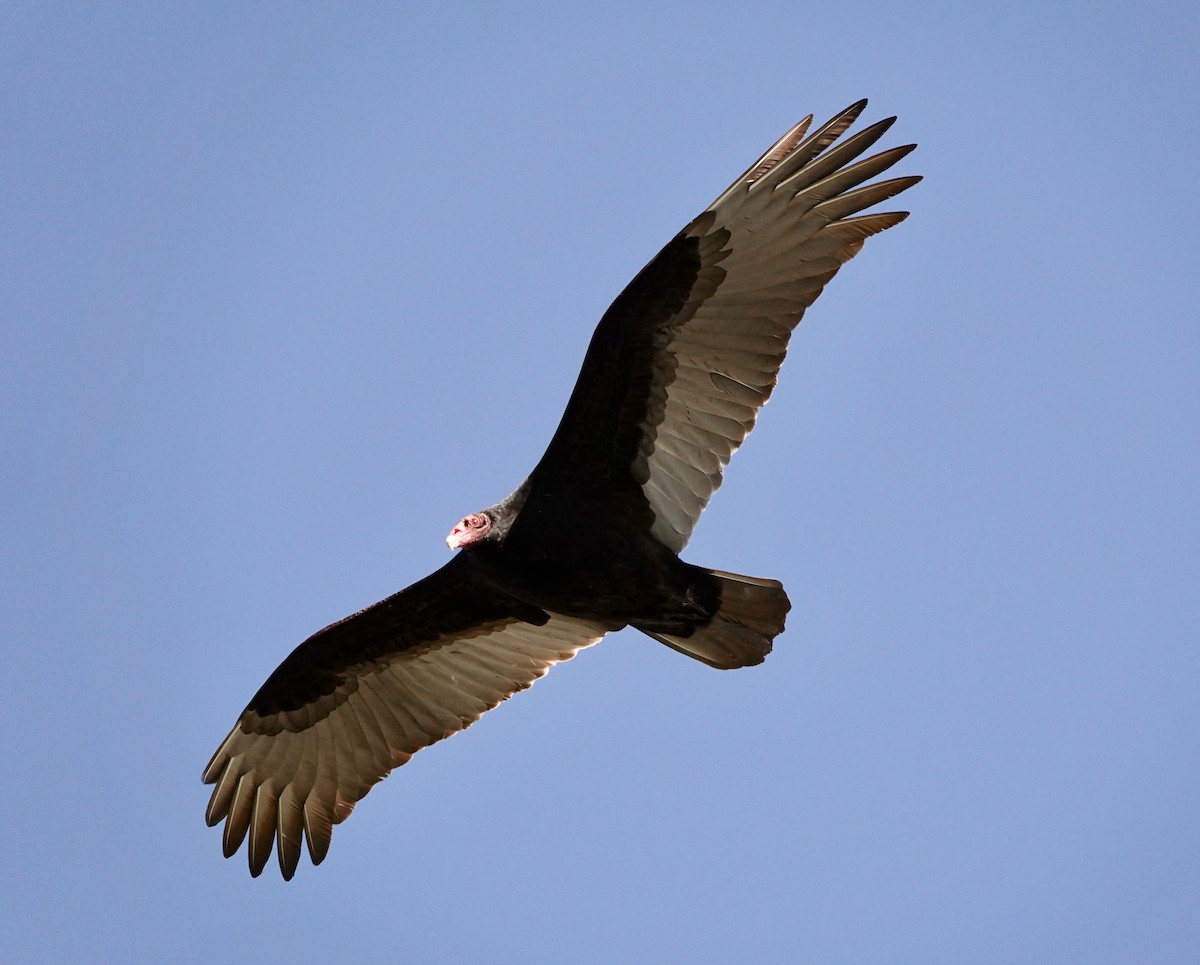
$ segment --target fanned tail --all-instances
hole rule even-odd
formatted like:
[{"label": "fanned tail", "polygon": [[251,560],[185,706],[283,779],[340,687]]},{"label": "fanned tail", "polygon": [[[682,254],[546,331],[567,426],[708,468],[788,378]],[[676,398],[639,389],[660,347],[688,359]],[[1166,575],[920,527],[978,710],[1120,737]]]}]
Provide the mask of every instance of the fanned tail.
[{"label": "fanned tail", "polygon": [[658,641],[697,660],[719,669],[732,669],[759,664],[771,650],[774,637],[783,631],[791,604],[780,582],[715,570],[706,570],[718,581],[720,589],[720,607],[707,624],[699,625],[687,636],[655,632],[639,628]]}]

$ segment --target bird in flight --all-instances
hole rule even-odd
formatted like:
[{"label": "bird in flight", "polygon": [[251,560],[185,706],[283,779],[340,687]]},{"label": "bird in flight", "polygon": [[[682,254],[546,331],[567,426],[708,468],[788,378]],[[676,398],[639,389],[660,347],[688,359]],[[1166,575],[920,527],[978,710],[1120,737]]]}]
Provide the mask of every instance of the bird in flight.
[{"label": "bird in flight", "polygon": [[811,115],[793,127],[648,263],[615,300],[597,326],[559,426],[539,464],[510,496],[457,522],[446,541],[456,553],[446,565],[408,588],[320,631],[294,649],[258,690],[204,770],[203,781],[214,786],[205,818],[211,827],[224,820],[223,849],[231,857],[248,837],[249,871],[258,877],[275,850],[285,880],[296,872],[303,840],[314,865],[326,858],[333,830],[371,788],[420,749],[464,729],[493,707],[613,630],[629,626],[713,668],[730,669],[762,663],[791,606],[780,582],[691,565],[678,558],[734,451],[741,445],[774,388],[791,333],[827,283],[870,237],[901,222],[908,212],[861,213],[919,182],[915,175],[871,182],[916,147],[894,147],[860,160],[896,119],[884,119],[842,140],[867,103],[864,99],[810,133]]}]

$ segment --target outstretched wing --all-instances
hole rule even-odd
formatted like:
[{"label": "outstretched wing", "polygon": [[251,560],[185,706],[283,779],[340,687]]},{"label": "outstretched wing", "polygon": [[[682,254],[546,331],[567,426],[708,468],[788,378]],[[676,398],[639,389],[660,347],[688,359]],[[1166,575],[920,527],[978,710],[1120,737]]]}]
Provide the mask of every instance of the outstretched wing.
[{"label": "outstretched wing", "polygon": [[856,162],[896,120],[883,120],[836,144],[867,104],[864,99],[805,137],[812,116],[796,125],[640,272],[604,315],[592,339],[578,381],[551,444],[532,475],[535,492],[564,488],[616,502],[676,553],[683,549],[701,512],[721,482],[724,466],[753,427],[758,413],[775,386],[791,332],[837,270],[860,250],[866,238],[902,221],[907,212],[858,214],[915,184],[919,177],[902,177],[861,186],[908,154],[915,145],[897,147]]},{"label": "outstretched wing", "polygon": [[461,730],[515,692],[526,688],[552,666],[599,640],[609,628],[598,623],[564,617],[508,600],[472,578],[470,565],[461,554],[423,581],[314,635],[298,647],[264,683],[204,771],[203,781],[215,785],[206,815],[209,826],[225,821],[223,844],[227,858],[237,851],[249,832],[248,859],[253,876],[261,873],[275,846],[283,876],[290,880],[299,861],[302,835],[314,865],[325,859],[334,824],[342,822],[371,787],[420,749]]}]

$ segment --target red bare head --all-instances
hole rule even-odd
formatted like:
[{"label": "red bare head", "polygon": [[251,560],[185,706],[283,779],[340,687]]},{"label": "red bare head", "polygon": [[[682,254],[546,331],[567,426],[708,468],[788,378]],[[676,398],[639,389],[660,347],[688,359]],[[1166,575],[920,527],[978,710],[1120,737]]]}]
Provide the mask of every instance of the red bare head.
[{"label": "red bare head", "polygon": [[487,537],[492,527],[492,519],[485,513],[475,513],[465,517],[454,526],[446,541],[451,550],[466,547]]}]

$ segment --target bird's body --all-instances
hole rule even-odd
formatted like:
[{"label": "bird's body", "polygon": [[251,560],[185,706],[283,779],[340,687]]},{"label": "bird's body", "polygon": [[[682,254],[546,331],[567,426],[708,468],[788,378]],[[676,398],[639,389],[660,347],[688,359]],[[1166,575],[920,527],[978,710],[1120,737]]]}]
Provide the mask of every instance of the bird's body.
[{"label": "bird's body", "polygon": [[618,519],[610,506],[596,500],[570,500],[557,493],[527,501],[503,542],[485,542],[463,548],[460,553],[485,572],[487,581],[518,599],[557,613],[623,625],[647,619],[671,606],[687,588],[681,560],[644,530],[631,528]]},{"label": "bird's body", "polygon": [[[480,540],[462,547],[461,554],[487,584],[547,611],[596,622],[614,629],[631,625],[667,643],[724,670],[759,663],[770,649],[771,639],[782,630],[789,603],[778,581],[741,578],[760,588],[755,600],[764,608],[758,615],[763,631],[726,628],[721,645],[711,652],[693,646],[721,626],[713,621],[722,611],[722,588],[726,576],[684,562],[645,527],[632,527],[612,503],[598,498],[573,498],[560,492],[525,494],[529,481],[510,498],[519,507],[503,540]],[[489,514],[514,511],[507,501],[482,512]],[[744,622],[754,615],[738,612]]]},{"label": "bird's body", "polygon": [[215,785],[207,814],[210,825],[225,820],[224,851],[230,856],[248,835],[251,872],[260,874],[274,845],[286,879],[295,872],[303,837],[315,864],[325,857],[333,829],[377,781],[420,749],[469,725],[483,713],[610,631],[629,625],[710,666],[728,669],[760,663],[781,631],[790,605],[780,582],[697,567],[678,558],[733,452],[741,444],[774,387],[790,336],[804,311],[866,238],[903,220],[905,213],[857,214],[920,180],[910,176],[860,186],[910,152],[911,145],[856,160],[892,123],[890,118],[835,144],[866,104],[860,101],[806,137],[809,118],[797,125],[655,257],[616,299],[598,325],[562,420],[539,464],[512,496],[459,521],[446,541],[458,552],[449,563],[411,587],[324,629],[299,646],[263,684],[205,770],[204,780]]}]

